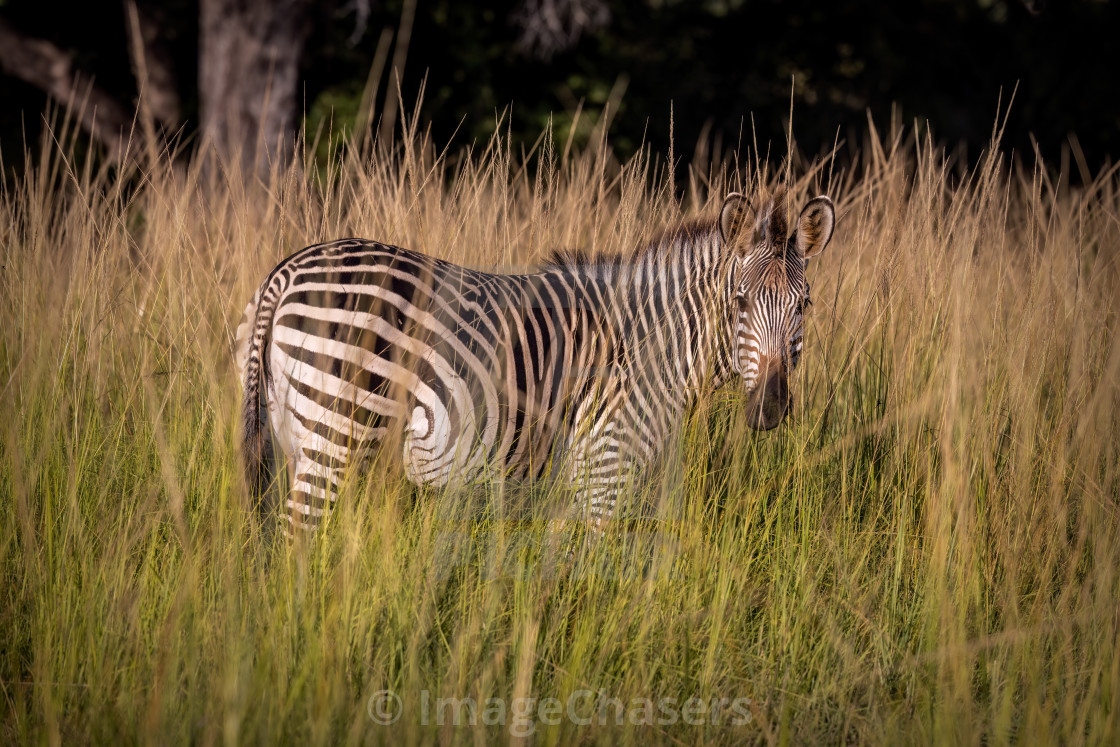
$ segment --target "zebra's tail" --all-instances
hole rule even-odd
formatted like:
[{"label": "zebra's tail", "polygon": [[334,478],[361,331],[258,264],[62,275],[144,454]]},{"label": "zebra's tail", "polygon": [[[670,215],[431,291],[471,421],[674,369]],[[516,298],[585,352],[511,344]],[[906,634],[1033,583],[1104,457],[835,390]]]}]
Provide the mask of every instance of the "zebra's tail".
[{"label": "zebra's tail", "polygon": [[235,346],[235,358],[243,389],[242,418],[242,453],[245,478],[252,502],[259,511],[265,511],[270,503],[265,498],[272,484],[275,470],[271,428],[268,421],[267,384],[269,378],[267,350],[271,332],[274,303],[260,304],[265,285],[257,290],[248,305],[237,331]]}]

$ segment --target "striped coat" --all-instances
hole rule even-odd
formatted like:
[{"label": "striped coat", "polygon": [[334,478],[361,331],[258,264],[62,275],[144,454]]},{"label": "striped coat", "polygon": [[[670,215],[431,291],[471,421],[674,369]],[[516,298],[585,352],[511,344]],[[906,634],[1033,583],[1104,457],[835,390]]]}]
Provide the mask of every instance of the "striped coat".
[{"label": "striped coat", "polygon": [[807,206],[793,235],[786,236],[784,196],[779,193],[754,213],[744,197],[730,194],[717,222],[692,224],[662,237],[631,258],[596,261],[566,258],[533,274],[507,275],[475,271],[409,250],[354,238],[307,247],[277,264],[253,296],[238,332],[237,353],[244,391],[243,425],[246,472],[250,488],[259,496],[273,479],[273,454],[282,455],[290,475],[289,519],[295,528],[314,528],[336,498],[343,474],[385,443],[399,443],[405,472],[414,483],[440,486],[472,480],[486,472],[531,479],[557,467],[579,491],[578,513],[597,526],[612,515],[621,485],[657,454],[700,391],[735,377],[746,381],[757,427],[777,426],[788,407],[787,375],[801,350],[801,319],[808,293],[804,272],[806,258],[828,244],[834,215],[828,198],[817,198]]}]

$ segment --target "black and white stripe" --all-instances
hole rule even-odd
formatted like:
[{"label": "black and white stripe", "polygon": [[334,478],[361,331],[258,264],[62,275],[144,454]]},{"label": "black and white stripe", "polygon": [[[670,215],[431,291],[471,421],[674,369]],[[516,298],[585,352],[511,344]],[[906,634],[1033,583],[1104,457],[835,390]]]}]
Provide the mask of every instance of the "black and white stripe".
[{"label": "black and white stripe", "polygon": [[700,391],[738,374],[764,403],[758,360],[780,360],[783,372],[794,365],[800,348],[805,253],[796,236],[782,237],[780,252],[771,244],[777,199],[760,211],[753,233],[744,230],[747,200],[732,194],[718,223],[691,225],[662,237],[632,258],[603,261],[562,260],[533,274],[509,275],[479,272],[398,247],[353,238],[308,247],[279,263],[256,291],[238,333],[238,362],[244,388],[244,448],[249,485],[259,496],[270,483],[273,448],[285,457],[291,480],[287,514],[294,526],[312,529],[336,498],[343,472],[398,434],[406,475],[417,484],[443,485],[470,480],[491,468],[515,478],[536,478],[555,461],[579,490],[581,515],[596,525],[612,515],[621,484],[659,451]]}]

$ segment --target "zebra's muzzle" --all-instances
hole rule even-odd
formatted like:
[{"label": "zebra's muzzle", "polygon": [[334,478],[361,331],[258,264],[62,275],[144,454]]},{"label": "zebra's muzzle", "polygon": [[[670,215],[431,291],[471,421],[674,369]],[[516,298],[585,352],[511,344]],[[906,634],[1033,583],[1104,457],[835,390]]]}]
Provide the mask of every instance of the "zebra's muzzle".
[{"label": "zebra's muzzle", "polygon": [[763,383],[752,394],[748,402],[749,424],[759,430],[769,430],[778,426],[783,420],[788,410],[790,398],[785,371],[780,368],[768,373]]}]

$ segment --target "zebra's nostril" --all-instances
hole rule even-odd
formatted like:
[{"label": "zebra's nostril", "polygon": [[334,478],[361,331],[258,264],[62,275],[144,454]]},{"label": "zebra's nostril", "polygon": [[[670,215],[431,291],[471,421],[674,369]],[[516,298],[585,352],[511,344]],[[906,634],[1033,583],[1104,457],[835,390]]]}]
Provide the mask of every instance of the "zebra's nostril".
[{"label": "zebra's nostril", "polygon": [[784,420],[790,401],[788,386],[784,376],[779,371],[771,373],[762,384],[757,387],[750,397],[749,402],[750,421],[752,426],[760,430],[768,430],[776,427]]}]

